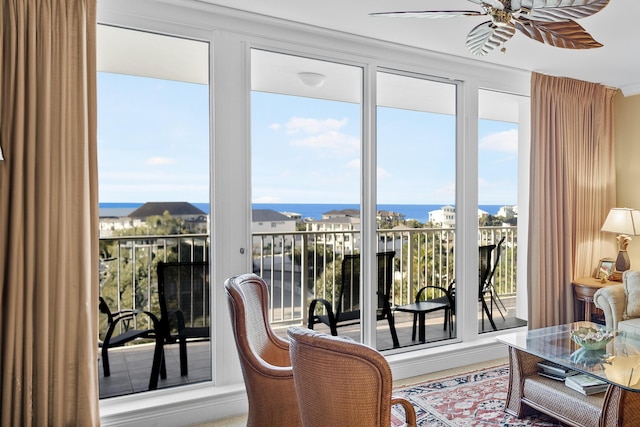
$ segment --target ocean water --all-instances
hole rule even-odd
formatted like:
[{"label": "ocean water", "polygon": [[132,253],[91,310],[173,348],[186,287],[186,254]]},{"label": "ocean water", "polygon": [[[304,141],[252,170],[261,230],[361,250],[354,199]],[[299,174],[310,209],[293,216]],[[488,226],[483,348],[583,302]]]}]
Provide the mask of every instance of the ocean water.
[{"label": "ocean water", "polygon": [[[270,209],[280,212],[294,212],[299,214],[304,218],[310,217],[317,220],[322,218],[322,214],[332,210],[355,209],[359,209],[359,204],[307,204],[285,203],[260,203],[252,205],[253,209]],[[437,210],[444,206],[439,204],[379,204],[377,210],[385,210],[403,214],[405,215],[405,219],[413,219],[423,222],[427,222],[430,211]],[[142,205],[144,203],[99,203],[100,209],[122,209],[131,208],[132,210]],[[480,205],[479,209],[483,210],[492,215],[496,215],[500,208],[506,205]],[[192,203],[204,212],[209,213],[209,203]]]}]

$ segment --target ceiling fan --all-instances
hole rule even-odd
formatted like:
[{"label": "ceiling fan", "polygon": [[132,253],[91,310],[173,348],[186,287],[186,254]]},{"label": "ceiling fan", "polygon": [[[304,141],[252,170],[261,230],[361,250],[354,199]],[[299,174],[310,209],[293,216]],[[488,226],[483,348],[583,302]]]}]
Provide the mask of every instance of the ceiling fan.
[{"label": "ceiling fan", "polygon": [[[479,25],[472,29],[467,36],[466,45],[470,52],[476,55],[485,55],[497,47],[501,46],[513,36],[517,30],[532,39],[553,46],[572,49],[589,49],[603,46],[573,20],[590,16],[601,10],[608,4],[610,0],[468,0],[481,6],[483,11],[408,11],[371,13],[370,16],[434,18],[449,18],[463,16],[488,16],[490,20]],[[506,50],[503,46],[502,51]]]}]

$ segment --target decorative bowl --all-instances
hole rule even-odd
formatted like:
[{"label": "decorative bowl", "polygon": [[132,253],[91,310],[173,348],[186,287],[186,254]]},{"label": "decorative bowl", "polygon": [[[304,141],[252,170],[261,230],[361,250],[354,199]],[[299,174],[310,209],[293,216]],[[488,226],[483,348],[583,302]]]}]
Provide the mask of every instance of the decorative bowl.
[{"label": "decorative bowl", "polygon": [[591,350],[600,350],[605,348],[608,342],[609,342],[614,338],[614,333],[603,328],[581,327],[570,332],[571,339],[584,349]]},{"label": "decorative bowl", "polygon": [[576,350],[570,355],[570,359],[576,366],[584,368],[591,368],[597,365],[603,366],[601,365],[610,363],[613,358],[611,355],[601,350],[592,350],[585,348],[581,347]]}]

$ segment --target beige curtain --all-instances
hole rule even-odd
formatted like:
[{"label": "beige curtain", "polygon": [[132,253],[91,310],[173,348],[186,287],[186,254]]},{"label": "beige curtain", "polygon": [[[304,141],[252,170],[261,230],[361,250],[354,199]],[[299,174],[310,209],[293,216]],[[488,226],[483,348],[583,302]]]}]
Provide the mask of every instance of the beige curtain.
[{"label": "beige curtain", "polygon": [[596,84],[565,78],[552,77],[533,73],[531,93],[532,113],[530,205],[528,273],[529,313],[529,328],[536,328],[566,323],[574,321],[574,301],[571,279],[590,275],[603,255],[615,253],[615,246],[599,231],[609,210],[616,203],[613,122],[613,103],[615,90]]},{"label": "beige curtain", "polygon": [[0,325],[1,403],[0,426],[92,426],[99,425],[97,361],[98,226],[96,132],[96,84],[95,51],[96,9],[95,0],[3,0],[0,12],[1,31],[0,48],[0,143],[5,159],[0,165],[0,295],[2,306]]}]

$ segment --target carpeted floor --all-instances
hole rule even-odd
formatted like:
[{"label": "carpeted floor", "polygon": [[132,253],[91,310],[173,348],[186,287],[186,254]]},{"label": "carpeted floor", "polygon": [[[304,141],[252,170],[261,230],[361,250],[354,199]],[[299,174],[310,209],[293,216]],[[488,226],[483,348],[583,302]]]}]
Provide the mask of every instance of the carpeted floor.
[{"label": "carpeted floor", "polygon": [[[542,415],[518,419],[503,412],[507,392],[508,382],[508,367],[504,358],[493,361],[452,369],[394,382],[394,395],[404,396],[412,402],[418,416],[418,427],[456,427],[460,426],[495,427],[541,427],[562,426],[558,422]],[[246,425],[246,415],[198,425],[198,427],[242,427]],[[405,419],[400,408],[394,408],[392,415],[392,426],[402,426]]]},{"label": "carpeted floor", "polygon": [[[427,427],[477,426],[482,427],[496,426],[513,427],[542,427],[561,426],[558,422],[541,414],[519,419],[504,412],[505,401],[507,396],[509,369],[507,364],[478,370],[394,389],[394,395],[405,397],[413,404],[417,416],[418,426]],[[404,415],[400,407],[394,407],[392,411],[392,426],[400,426],[404,425]]]}]

